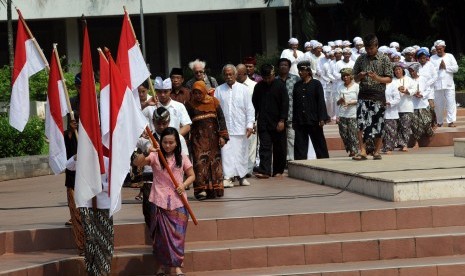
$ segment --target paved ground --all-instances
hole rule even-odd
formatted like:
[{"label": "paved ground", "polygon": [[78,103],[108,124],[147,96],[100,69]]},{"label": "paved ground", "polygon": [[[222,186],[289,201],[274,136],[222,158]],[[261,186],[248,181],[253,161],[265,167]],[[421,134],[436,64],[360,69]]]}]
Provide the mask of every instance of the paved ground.
[{"label": "paved ground", "polygon": [[[338,195],[339,190],[285,177],[280,178],[271,178],[266,180],[250,179],[252,185],[248,187],[242,187],[238,186],[225,190],[225,198],[200,202],[192,198],[192,189],[188,192],[192,208],[198,219],[225,218],[323,212],[390,208],[395,207],[461,203],[463,198],[440,200],[417,201],[396,203],[380,200],[344,191]],[[64,184],[64,175],[48,176],[0,182],[0,231],[20,229],[63,227],[65,221],[70,217],[66,205],[66,194]],[[123,188],[123,209],[115,215],[115,223],[139,223],[143,220],[140,203],[134,199],[139,189],[129,188]],[[453,154],[453,147],[440,147],[436,148],[424,148],[406,153],[394,152],[394,155],[401,154],[414,154],[420,162],[422,158],[422,154],[447,153]],[[342,151],[331,151],[330,157],[341,157],[347,154]]]}]

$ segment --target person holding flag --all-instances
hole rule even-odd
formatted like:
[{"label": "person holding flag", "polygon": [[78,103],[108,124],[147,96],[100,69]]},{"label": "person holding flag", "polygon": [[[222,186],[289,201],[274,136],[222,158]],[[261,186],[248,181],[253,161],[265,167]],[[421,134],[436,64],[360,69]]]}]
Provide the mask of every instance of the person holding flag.
[{"label": "person holding flag", "polygon": [[[188,156],[182,153],[178,130],[172,127],[168,127],[161,134],[160,138],[161,144],[161,148],[156,148],[150,147],[148,151],[143,154],[139,154],[132,163],[137,166],[151,165],[153,172],[153,183],[150,193],[149,200],[152,204],[151,213],[150,234],[153,241],[153,253],[157,262],[156,265],[156,271],[157,275],[162,275],[169,274],[169,267],[175,267],[176,271],[176,275],[184,275],[181,269],[184,259],[184,248],[185,238],[189,216],[186,208],[180,198],[180,195],[187,200],[186,188],[190,186],[195,180],[195,176],[192,164]],[[173,173],[175,180],[180,185],[176,189],[173,184],[167,169],[160,160],[158,154],[154,154],[161,149],[169,167]]]},{"label": "person holding flag", "polygon": [[114,247],[113,238],[114,240],[113,218],[110,212],[111,200],[109,193],[110,186],[108,173],[109,161],[106,157],[104,162],[96,94],[94,76],[87,27],[84,20],[84,27],[81,78],[80,109],[79,142],[77,149],[77,155],[73,157],[76,172],[75,193],[76,205],[79,209],[83,224],[85,239],[84,259],[87,273],[91,275],[106,275],[110,273]]}]

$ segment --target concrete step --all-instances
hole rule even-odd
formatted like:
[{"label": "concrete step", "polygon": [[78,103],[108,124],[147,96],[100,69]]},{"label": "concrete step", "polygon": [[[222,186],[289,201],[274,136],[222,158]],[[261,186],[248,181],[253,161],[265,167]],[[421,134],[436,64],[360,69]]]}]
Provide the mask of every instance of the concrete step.
[{"label": "concrete step", "polygon": [[[344,233],[353,233],[373,231],[400,230],[404,229],[445,227],[456,226],[465,226],[465,204],[453,204],[423,205],[421,203],[408,207],[340,211],[336,212],[321,212],[305,214],[234,218],[199,220],[197,227],[189,220],[186,242],[224,241],[242,239],[253,239],[283,237],[305,236]],[[0,253],[5,254],[67,249],[74,249],[71,228],[39,229],[0,232]],[[115,225],[115,247],[150,245],[151,241],[143,223]]]},{"label": "concrete step", "polygon": [[338,264],[310,265],[283,266],[275,267],[248,269],[240,269],[202,272],[190,272],[185,275],[192,276],[211,276],[215,275],[230,276],[242,275],[243,276],[262,276],[295,275],[318,276],[465,276],[465,256],[461,255],[459,256],[433,257],[427,258],[374,261],[356,262]]},{"label": "concrete step", "polygon": [[[226,219],[200,220],[198,227],[190,221],[187,233],[187,242],[212,241],[219,241],[241,239],[270,238],[343,233],[352,233],[372,231],[398,230],[416,228],[429,228],[455,226],[465,226],[465,217],[460,216],[465,212],[465,205],[459,204],[447,204],[435,206],[417,206],[401,208],[392,208],[373,210],[362,210],[342,212],[330,212],[306,214]],[[66,249],[74,248],[70,229],[65,228],[57,229],[42,229],[26,231],[17,231],[0,233],[5,236],[5,248],[4,252],[9,253],[47,250]],[[115,243],[117,247],[125,246],[151,244],[144,224],[138,224],[124,224],[115,226]]]},{"label": "concrete step", "polygon": [[[420,147],[437,147],[450,146],[454,145],[453,138],[461,138],[465,137],[465,117],[458,117],[456,122],[457,128],[450,128],[446,126],[438,127],[435,133],[432,137],[426,137],[422,138],[419,142]],[[332,123],[325,126],[324,131],[328,148],[328,150],[344,150],[344,145],[342,140],[340,137],[337,124]],[[465,113],[465,109],[461,112]]]},{"label": "concrete step", "polygon": [[[217,270],[229,270],[286,266],[346,263],[383,260],[422,258],[461,255],[465,254],[465,227],[445,227],[430,229],[416,229],[358,233],[257,239],[251,240],[247,239],[226,241],[198,242],[191,242],[186,244],[184,267],[185,272],[197,272]],[[25,254],[9,254],[0,258],[1,274],[32,270],[41,271],[59,270],[63,265],[71,275],[80,275],[83,269],[82,258],[76,257],[68,250],[50,252],[33,252]],[[116,248],[112,266],[112,275],[136,275],[148,273],[153,273],[153,259],[150,246],[139,247],[138,246]]]}]

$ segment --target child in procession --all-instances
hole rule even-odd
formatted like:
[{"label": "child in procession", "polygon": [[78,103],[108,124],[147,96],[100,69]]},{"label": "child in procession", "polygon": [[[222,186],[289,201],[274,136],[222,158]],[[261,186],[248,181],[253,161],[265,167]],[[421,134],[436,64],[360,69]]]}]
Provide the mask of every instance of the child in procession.
[{"label": "child in procession", "polygon": [[[151,165],[153,170],[153,183],[150,194],[149,200],[152,204],[152,219],[150,231],[153,241],[153,251],[156,261],[156,275],[160,276],[169,275],[170,268],[174,267],[178,276],[184,275],[181,269],[183,265],[184,255],[184,246],[188,220],[188,212],[182,202],[181,195],[187,200],[185,189],[191,185],[195,179],[193,167],[187,155],[181,154],[181,144],[177,130],[171,127],[169,127],[162,132],[160,139],[161,143],[161,148],[155,148],[151,147],[148,152],[139,155],[133,160],[134,165],[138,166]],[[172,172],[178,185],[178,189],[174,186],[167,170],[161,162],[157,153],[160,150],[165,157],[166,161]],[[184,173],[186,176],[184,182]]]}]

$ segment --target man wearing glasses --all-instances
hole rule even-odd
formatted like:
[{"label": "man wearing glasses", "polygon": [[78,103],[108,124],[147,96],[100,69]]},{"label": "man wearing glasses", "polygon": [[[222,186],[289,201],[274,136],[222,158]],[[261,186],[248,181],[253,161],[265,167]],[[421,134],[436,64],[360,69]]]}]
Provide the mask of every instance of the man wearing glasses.
[{"label": "man wearing glasses", "polygon": [[214,89],[214,88],[218,87],[218,84],[215,78],[206,75],[205,70],[206,62],[196,59],[196,60],[189,63],[189,68],[193,71],[194,75],[195,76],[186,83],[186,87],[191,90],[194,83],[194,82],[203,80],[205,83],[210,95],[213,95]]}]

